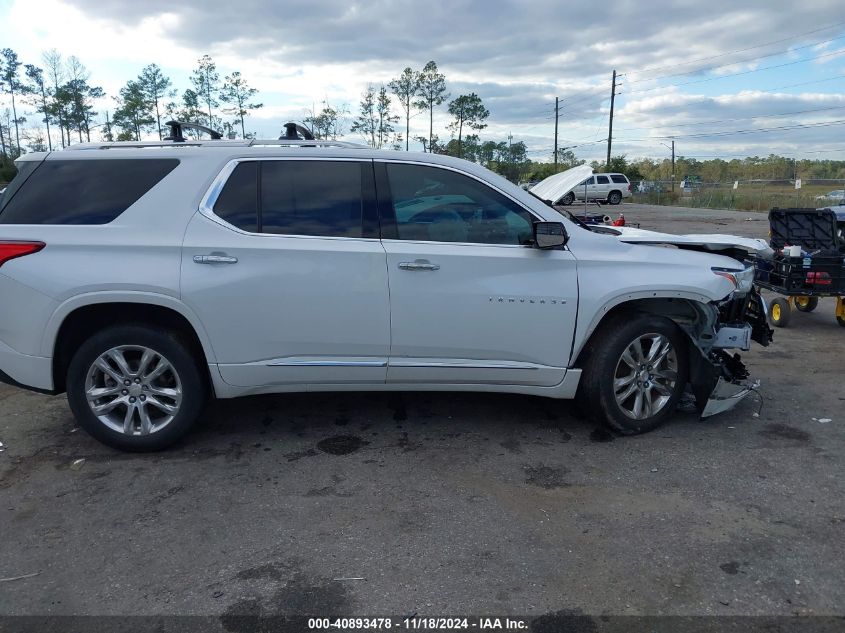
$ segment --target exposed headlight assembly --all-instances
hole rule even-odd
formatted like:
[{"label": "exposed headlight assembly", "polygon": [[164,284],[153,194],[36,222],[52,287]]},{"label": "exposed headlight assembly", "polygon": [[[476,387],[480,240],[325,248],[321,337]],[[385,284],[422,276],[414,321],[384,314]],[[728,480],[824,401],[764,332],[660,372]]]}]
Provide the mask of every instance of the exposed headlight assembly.
[{"label": "exposed headlight assembly", "polygon": [[713,267],[710,269],[714,274],[727,279],[733,283],[735,289],[733,293],[740,296],[748,293],[752,289],[754,280],[754,267],[749,267],[742,270]]}]

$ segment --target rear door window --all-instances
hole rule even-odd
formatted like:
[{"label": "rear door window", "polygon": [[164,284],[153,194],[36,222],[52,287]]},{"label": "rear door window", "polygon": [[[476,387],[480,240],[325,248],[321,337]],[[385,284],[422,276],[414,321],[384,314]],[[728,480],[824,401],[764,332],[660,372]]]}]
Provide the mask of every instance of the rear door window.
[{"label": "rear door window", "polygon": [[258,182],[257,178],[259,163],[254,161],[249,161],[238,164],[229,176],[214,205],[213,210],[216,215],[230,224],[244,231],[253,232],[258,232]]},{"label": "rear door window", "polygon": [[372,165],[354,161],[312,161],[280,160],[262,162],[260,178],[261,186],[260,211],[261,231],[265,233],[334,237],[362,237],[363,202],[362,179],[366,167],[372,174]]},{"label": "rear door window", "polygon": [[18,189],[3,197],[3,206],[0,212],[0,224],[102,225],[112,222],[150,190],[179,164],[179,159],[85,159],[81,160],[49,160],[41,162]]},{"label": "rear door window", "polygon": [[596,176],[596,180],[597,184],[609,184],[609,181],[607,176],[603,176],[599,175],[600,176]]}]

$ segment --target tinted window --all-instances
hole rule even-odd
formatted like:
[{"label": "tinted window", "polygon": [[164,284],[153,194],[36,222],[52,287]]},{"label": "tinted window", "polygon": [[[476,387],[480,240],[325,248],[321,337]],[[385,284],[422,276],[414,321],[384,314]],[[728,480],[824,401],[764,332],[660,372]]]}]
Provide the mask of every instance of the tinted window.
[{"label": "tinted window", "polygon": [[55,160],[42,162],[21,187],[11,197],[4,196],[5,205],[0,215],[0,224],[62,224],[85,225],[108,224],[138,200],[179,164],[179,160],[172,159],[94,159],[90,160]]},{"label": "tinted window", "polygon": [[258,162],[250,161],[238,164],[227,180],[214,205],[214,213],[220,218],[245,231],[258,232],[258,203],[257,184]]},{"label": "tinted window", "polygon": [[494,244],[530,244],[533,238],[533,217],[529,212],[483,183],[453,171],[425,166],[397,164],[387,164],[387,170],[396,218],[399,239],[448,242],[464,242]]},{"label": "tinted window", "polygon": [[365,163],[346,161],[284,161],[265,161],[261,163],[261,225],[264,233],[342,237],[362,237],[362,173]]},{"label": "tinted window", "polygon": [[627,184],[628,182],[627,178],[623,175],[619,174],[613,174],[615,175],[611,175],[611,180],[615,183]]},{"label": "tinted window", "polygon": [[609,180],[607,176],[603,176],[599,175],[600,176],[596,176],[596,180],[597,184],[609,184]]},{"label": "tinted window", "polygon": [[18,170],[12,180],[0,195],[0,212],[8,201],[12,198],[16,192],[35,170],[39,166],[41,161],[21,161],[16,165]]}]

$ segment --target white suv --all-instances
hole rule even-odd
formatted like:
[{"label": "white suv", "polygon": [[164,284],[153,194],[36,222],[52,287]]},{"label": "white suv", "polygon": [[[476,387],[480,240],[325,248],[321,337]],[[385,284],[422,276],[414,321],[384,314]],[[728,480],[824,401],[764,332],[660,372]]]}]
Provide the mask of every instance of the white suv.
[{"label": "white suv", "polygon": [[762,302],[751,284],[752,270],[725,256],[622,243],[616,236],[594,232],[479,165],[443,156],[374,150],[308,140],[82,144],[60,152],[27,154],[18,161],[19,172],[0,202],[0,380],[50,394],[65,392],[79,424],[103,442],[127,450],[157,450],[171,444],[196,422],[208,397],[226,398],[259,393],[371,390],[494,391],[580,399],[587,414],[626,434],[650,430],[668,418],[685,389],[694,394],[702,411],[722,408],[747,390],[743,365],[723,350],[770,340]]},{"label": "white suv", "polygon": [[619,205],[624,198],[628,198],[632,196],[630,180],[623,174],[615,173],[592,175],[577,185],[561,199],[560,203],[564,205],[570,205],[576,200],[583,200],[605,202],[612,205]]}]

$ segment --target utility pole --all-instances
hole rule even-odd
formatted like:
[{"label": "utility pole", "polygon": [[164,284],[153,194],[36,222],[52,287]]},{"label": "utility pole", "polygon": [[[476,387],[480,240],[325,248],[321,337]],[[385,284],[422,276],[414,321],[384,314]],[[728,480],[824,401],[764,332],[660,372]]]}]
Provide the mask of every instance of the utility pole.
[{"label": "utility pole", "polygon": [[557,172],[558,158],[558,131],[559,109],[559,97],[556,97],[555,104],[555,121],[554,144],[554,160],[555,172]]},{"label": "utility pole", "polygon": [[673,138],[672,142],[672,165],[671,169],[672,173],[672,191],[674,194],[675,188],[675,182],[676,178],[675,171],[675,142]]},{"label": "utility pole", "polygon": [[612,76],[612,86],[609,119],[609,129],[607,143],[607,168],[610,169],[613,124],[614,106],[616,87],[616,71],[614,68]]}]

